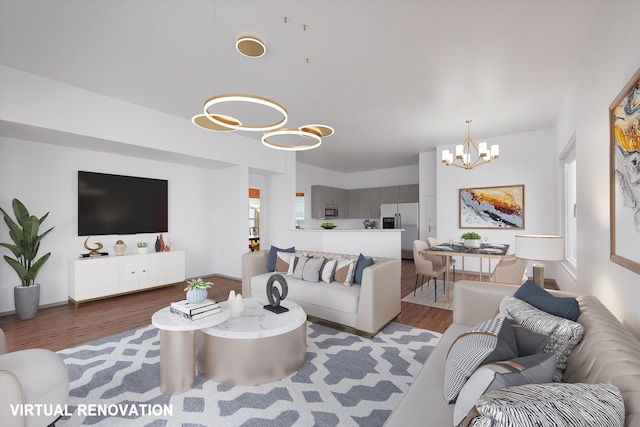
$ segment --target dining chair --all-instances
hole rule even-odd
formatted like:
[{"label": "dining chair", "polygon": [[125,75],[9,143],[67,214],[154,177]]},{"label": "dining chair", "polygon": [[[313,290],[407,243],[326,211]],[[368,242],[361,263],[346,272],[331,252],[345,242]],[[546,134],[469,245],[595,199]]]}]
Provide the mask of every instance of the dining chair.
[{"label": "dining chair", "polygon": [[499,261],[489,279],[490,282],[505,283],[515,285],[520,285],[527,281],[528,277],[526,274],[526,269],[528,264],[527,260],[518,258],[514,255],[508,255]]},{"label": "dining chair", "polygon": [[441,275],[443,276],[443,281],[445,280],[446,264],[443,265],[441,261],[441,256],[428,254],[423,251],[429,250],[426,242],[419,240],[413,240],[413,253],[416,272],[416,279],[414,287],[414,297],[416,294],[417,286],[419,277],[421,277],[421,290],[424,283],[424,277],[427,276],[429,282],[433,277],[434,281],[434,300],[437,301],[437,277]]},{"label": "dining chair", "polygon": [[[439,241],[435,238],[431,237],[427,237],[427,242],[428,248],[431,248],[435,246],[440,245]],[[450,264],[449,264],[453,271],[453,282],[455,282],[456,261],[457,260],[452,257],[450,257]],[[445,265],[446,267],[446,256],[442,255],[444,256],[441,256],[441,263]]]}]

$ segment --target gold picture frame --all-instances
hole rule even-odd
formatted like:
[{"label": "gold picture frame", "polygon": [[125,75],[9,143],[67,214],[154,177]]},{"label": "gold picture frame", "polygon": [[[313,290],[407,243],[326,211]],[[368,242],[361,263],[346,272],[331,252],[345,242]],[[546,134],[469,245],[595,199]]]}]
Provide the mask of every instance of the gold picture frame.
[{"label": "gold picture frame", "polygon": [[502,186],[459,189],[459,229],[502,229],[519,230],[524,229],[525,224],[524,185]]},{"label": "gold picture frame", "polygon": [[640,274],[640,122],[640,68],[625,86],[609,107],[610,137],[610,260],[628,269]]}]

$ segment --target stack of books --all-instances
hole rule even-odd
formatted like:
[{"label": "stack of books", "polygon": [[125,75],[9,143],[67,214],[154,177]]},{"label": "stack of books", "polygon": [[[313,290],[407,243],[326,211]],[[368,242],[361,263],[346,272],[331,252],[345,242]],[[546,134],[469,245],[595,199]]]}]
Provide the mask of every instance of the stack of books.
[{"label": "stack of books", "polygon": [[175,302],[171,302],[170,311],[175,314],[190,320],[196,320],[210,316],[220,312],[221,310],[217,301],[207,299],[203,302],[198,304],[192,304],[185,300]]}]

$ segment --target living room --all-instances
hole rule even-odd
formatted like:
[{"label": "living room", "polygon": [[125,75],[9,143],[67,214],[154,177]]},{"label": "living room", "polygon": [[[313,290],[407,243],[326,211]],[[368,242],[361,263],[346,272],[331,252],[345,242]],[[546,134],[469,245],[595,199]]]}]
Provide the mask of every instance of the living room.
[{"label": "living room", "polygon": [[[640,55],[633,31],[640,3],[636,1],[583,2],[594,12],[579,49],[565,53],[576,58],[566,92],[555,95],[561,100],[551,125],[540,128],[526,126],[506,134],[486,135],[483,140],[501,146],[500,159],[469,172],[441,165],[441,152],[461,142],[467,134],[463,122],[470,117],[459,117],[461,133],[443,138],[430,151],[416,152],[414,164],[370,171],[340,172],[298,161],[296,154],[269,149],[239,133],[214,134],[195,127],[188,118],[175,116],[83,87],[62,83],[62,79],[4,63],[4,46],[21,42],[2,37],[0,85],[0,207],[8,211],[14,196],[20,199],[36,216],[51,212],[45,223],[55,228],[40,249],[53,254],[41,271],[41,307],[67,303],[70,262],[84,252],[84,237],[77,234],[77,172],[82,170],[169,180],[169,237],[174,248],[186,252],[186,278],[214,275],[240,279],[242,256],[246,251],[247,188],[261,188],[262,217],[261,238],[262,247],[304,247],[292,226],[294,222],[293,201],[296,191],[308,194],[311,185],[320,184],[351,188],[419,183],[422,205],[428,196],[437,196],[438,237],[445,241],[461,234],[457,221],[459,188],[523,184],[526,192],[526,233],[553,234],[562,232],[559,156],[574,138],[578,162],[577,181],[578,231],[577,272],[575,278],[559,263],[548,263],[544,271],[563,291],[596,295],[635,336],[640,338],[640,315],[635,306],[640,297],[638,274],[610,260],[609,183],[609,106],[640,67]],[[11,316],[14,310],[13,291],[17,279],[11,267],[3,261],[0,265],[0,316]],[[138,241],[155,242],[156,234],[125,236],[92,236],[89,243],[101,242],[109,252],[119,238],[133,249]],[[492,231],[489,238],[512,244],[517,231]],[[0,242],[9,241],[8,232],[5,226],[0,227]],[[34,101],[46,111],[33,110]],[[481,119],[474,116],[474,125],[481,126]],[[214,93],[201,93],[202,100]],[[201,105],[193,105],[194,115]]]}]

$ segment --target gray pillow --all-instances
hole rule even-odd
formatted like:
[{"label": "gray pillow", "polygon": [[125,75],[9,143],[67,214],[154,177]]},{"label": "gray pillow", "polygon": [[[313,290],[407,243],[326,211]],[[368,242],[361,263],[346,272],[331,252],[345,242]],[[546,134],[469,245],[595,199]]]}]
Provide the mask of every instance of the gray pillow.
[{"label": "gray pillow", "polygon": [[550,339],[544,349],[545,352],[555,353],[557,357],[557,366],[553,381],[557,382],[561,381],[565,369],[568,356],[582,338],[583,332],[583,327],[579,323],[563,318],[549,314],[532,306],[525,302],[511,296],[507,296],[501,301],[500,308],[500,316],[509,316],[522,326],[534,332],[548,336]]},{"label": "gray pillow", "polygon": [[518,385],[544,383],[551,382],[556,368],[555,354],[550,353],[541,353],[517,358],[506,361],[498,361],[479,367],[467,381],[458,395],[454,411],[453,425],[458,426],[463,422],[480,397],[486,393],[491,391]]},{"label": "gray pillow", "polygon": [[498,317],[481,323],[469,331],[460,335],[450,347],[446,360],[444,380],[444,396],[448,404],[456,401],[459,393],[467,380],[480,365],[495,361],[512,359],[518,356],[514,332],[504,317]]},{"label": "gray pillow", "polygon": [[515,334],[517,348],[518,350],[518,356],[523,357],[543,352],[550,339],[548,336],[531,331],[521,326],[511,319],[508,320]]},{"label": "gray pillow", "polygon": [[476,405],[477,416],[472,418],[474,414],[469,414],[470,427],[503,427],[512,426],[525,427],[552,426],[556,427],[597,426],[609,427],[624,426],[625,418],[624,403],[619,389],[611,384],[555,383],[516,386],[490,392],[480,398]]},{"label": "gray pillow", "polygon": [[320,279],[320,271],[325,261],[325,258],[321,257],[319,258],[311,258],[307,259],[302,272],[302,279],[305,281],[317,283]]}]

